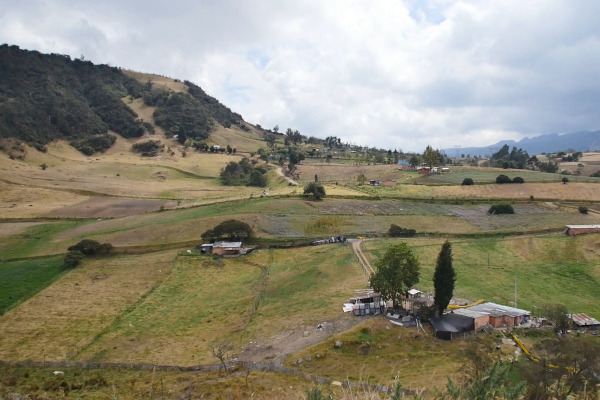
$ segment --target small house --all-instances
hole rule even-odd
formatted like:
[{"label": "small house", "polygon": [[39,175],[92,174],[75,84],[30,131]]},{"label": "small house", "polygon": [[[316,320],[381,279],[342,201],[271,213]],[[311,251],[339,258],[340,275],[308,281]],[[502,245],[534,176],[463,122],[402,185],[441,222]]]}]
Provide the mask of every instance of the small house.
[{"label": "small house", "polygon": [[431,168],[429,167],[422,167],[419,169],[419,173],[422,174],[430,174],[431,170]]},{"label": "small house", "polygon": [[600,329],[600,321],[593,318],[586,314],[572,314],[571,317],[573,324],[573,328],[578,330],[581,329],[585,329],[596,330]]},{"label": "small house", "polygon": [[474,328],[477,331],[484,327],[484,326],[489,324],[489,314],[484,313],[473,310],[469,308],[465,308],[463,309],[456,309],[452,311],[455,314],[470,318],[473,320]]},{"label": "small house", "polygon": [[596,233],[600,232],[600,225],[566,225],[564,232],[567,235],[573,236],[575,235],[591,233]]}]

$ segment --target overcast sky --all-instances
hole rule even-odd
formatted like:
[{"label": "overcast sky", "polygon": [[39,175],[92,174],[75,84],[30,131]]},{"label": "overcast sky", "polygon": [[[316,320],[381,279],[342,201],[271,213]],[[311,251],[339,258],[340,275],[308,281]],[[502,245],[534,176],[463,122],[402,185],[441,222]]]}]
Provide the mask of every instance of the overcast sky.
[{"label": "overcast sky", "polygon": [[600,0],[457,1],[445,0],[310,0],[306,1],[264,0],[175,0],[171,1],[85,0],[0,0],[0,42],[31,50],[67,54],[105,64],[192,81],[252,123],[267,127],[293,128],[308,136],[338,136],[349,143],[422,152],[427,144],[439,149],[490,145],[502,139],[518,139],[556,132],[561,133],[600,129]]}]

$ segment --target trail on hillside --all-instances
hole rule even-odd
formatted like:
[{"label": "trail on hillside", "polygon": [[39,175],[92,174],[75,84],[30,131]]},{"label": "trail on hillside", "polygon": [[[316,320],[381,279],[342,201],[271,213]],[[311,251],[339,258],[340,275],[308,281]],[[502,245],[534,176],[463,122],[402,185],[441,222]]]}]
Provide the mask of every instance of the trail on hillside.
[{"label": "trail on hillside", "polygon": [[285,174],[283,171],[283,168],[279,166],[277,166],[276,169],[276,173],[280,176],[282,177],[292,185],[297,186],[299,185],[298,182],[287,176]]},{"label": "trail on hillside", "polygon": [[348,239],[352,244],[353,249],[359,260],[364,270],[368,277],[375,273],[374,269],[371,266],[368,260],[365,255],[364,255],[360,246],[363,240],[357,239]]}]

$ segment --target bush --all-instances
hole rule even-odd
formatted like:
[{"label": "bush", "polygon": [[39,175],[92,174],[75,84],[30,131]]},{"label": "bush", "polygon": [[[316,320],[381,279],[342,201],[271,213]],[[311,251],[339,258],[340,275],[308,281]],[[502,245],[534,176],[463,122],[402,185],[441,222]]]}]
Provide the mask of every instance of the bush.
[{"label": "bush", "polygon": [[588,212],[588,208],[584,206],[580,206],[579,205],[578,210],[581,214],[587,214]]},{"label": "bush", "polygon": [[564,183],[562,184],[566,184],[570,181],[569,180],[566,176],[564,177],[563,177],[561,181]]},{"label": "bush", "polygon": [[76,251],[81,253],[86,256],[104,255],[108,254],[112,251],[113,247],[110,243],[106,243],[102,244],[94,240],[85,239],[74,245],[68,248],[69,251]]},{"label": "bush", "polygon": [[76,250],[72,250],[67,253],[64,259],[63,267],[66,268],[74,268],[78,266],[81,262],[85,256],[82,252]]},{"label": "bush", "polygon": [[473,185],[474,183],[473,179],[471,178],[464,178],[464,180],[463,180],[461,185],[464,186]]},{"label": "bush", "polygon": [[507,176],[502,174],[498,176],[497,175],[496,182],[498,184],[503,184],[512,183],[512,180]]},{"label": "bush", "polygon": [[103,152],[111,147],[115,143],[116,139],[115,135],[105,134],[100,134],[91,136],[81,139],[72,140],[69,144],[84,154],[89,156],[97,152]]},{"label": "bush", "polygon": [[512,183],[516,183],[520,184],[524,183],[524,179],[521,177],[515,177],[514,179],[513,177]]},{"label": "bush", "polygon": [[514,214],[514,210],[511,204],[498,204],[496,205],[492,205],[488,211],[489,214]]},{"label": "bush", "polygon": [[164,145],[159,141],[150,140],[150,141],[143,142],[137,143],[132,146],[132,151],[136,153],[141,153],[142,156],[146,156],[150,157],[157,156],[158,152],[164,149]]},{"label": "bush", "polygon": [[323,186],[320,184],[316,182],[312,182],[310,183],[304,187],[304,191],[302,192],[306,195],[307,194],[311,194],[315,200],[320,200],[324,197],[326,196],[325,190]]},{"label": "bush", "polygon": [[395,224],[391,224],[391,225],[388,231],[388,235],[391,237],[413,237],[416,235],[416,231],[413,229],[403,228]]}]

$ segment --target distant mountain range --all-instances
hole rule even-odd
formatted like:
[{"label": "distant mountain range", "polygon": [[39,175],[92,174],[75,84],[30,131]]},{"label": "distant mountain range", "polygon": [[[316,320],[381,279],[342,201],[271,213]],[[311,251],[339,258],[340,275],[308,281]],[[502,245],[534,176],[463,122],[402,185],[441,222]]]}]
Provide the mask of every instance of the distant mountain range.
[{"label": "distant mountain range", "polygon": [[506,144],[512,149],[512,147],[523,149],[530,155],[535,155],[545,153],[554,153],[559,151],[572,152],[579,151],[583,152],[600,151],[600,130],[595,131],[584,131],[565,134],[559,134],[555,133],[538,136],[531,138],[525,138],[519,141],[509,140],[503,140],[489,146],[483,147],[460,147],[444,149],[445,153],[451,157],[455,157],[464,155],[477,156],[490,156],[501,148]]}]

